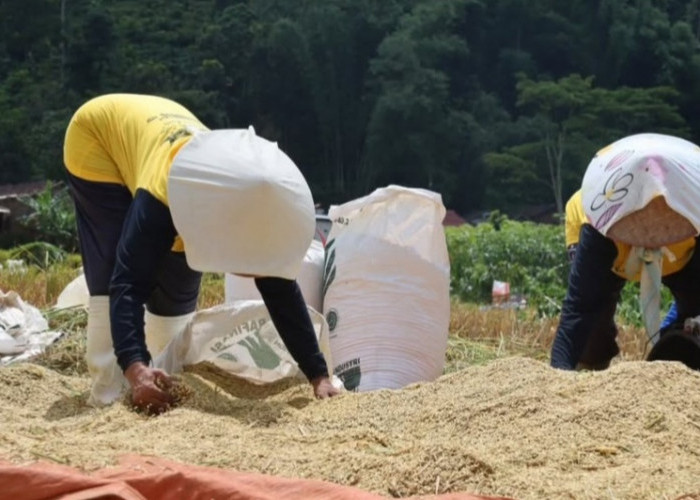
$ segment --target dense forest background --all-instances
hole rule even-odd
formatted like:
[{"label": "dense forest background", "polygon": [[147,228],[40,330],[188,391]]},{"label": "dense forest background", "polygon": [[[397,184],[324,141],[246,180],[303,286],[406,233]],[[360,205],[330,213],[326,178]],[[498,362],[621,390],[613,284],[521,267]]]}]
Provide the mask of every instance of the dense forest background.
[{"label": "dense forest background", "polygon": [[347,0],[1,0],[0,5],[0,184],[39,179],[62,179],[62,136],[72,112],[86,99],[107,92],[151,93],[170,97],[186,105],[210,128],[254,126],[260,135],[278,141],[305,173],[319,202],[326,204],[349,200],[390,182],[440,191],[447,206],[461,212],[494,208],[509,213],[524,205],[553,203],[559,210],[578,185],[591,156],[598,148],[627,134],[650,131],[677,135],[697,142],[700,137],[700,0]]}]

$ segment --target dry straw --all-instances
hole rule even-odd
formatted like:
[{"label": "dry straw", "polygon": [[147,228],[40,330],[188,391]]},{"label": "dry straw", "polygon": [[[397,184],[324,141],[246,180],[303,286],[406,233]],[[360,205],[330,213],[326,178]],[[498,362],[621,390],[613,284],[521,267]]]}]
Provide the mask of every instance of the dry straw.
[{"label": "dry straw", "polygon": [[[127,398],[109,408],[93,409],[85,404],[89,383],[83,361],[85,313],[52,316],[52,323],[68,333],[34,364],[23,364],[0,369],[0,421],[0,457],[21,463],[42,459],[92,470],[114,463],[121,454],[134,453],[159,456],[184,462],[295,477],[315,478],[358,487],[393,497],[462,491],[527,499],[556,498],[614,498],[659,499],[700,498],[697,472],[700,468],[700,374],[675,363],[627,361],[642,359],[645,339],[638,329],[622,327],[618,340],[623,354],[608,371],[576,373],[549,369],[546,357],[557,321],[538,319],[525,312],[453,304],[447,374],[435,382],[419,384],[399,390],[346,395],[326,401],[314,401],[309,384],[292,381],[261,387],[233,378],[210,365],[196,365],[181,376],[188,395],[181,406],[162,416],[150,418],[131,410]],[[512,357],[515,352],[528,357]]]},{"label": "dry straw", "polygon": [[182,406],[153,419],[133,412],[124,402],[99,410],[85,406],[88,378],[64,376],[38,365],[24,364],[0,370],[0,418],[3,422],[0,455],[17,463],[44,459],[92,470],[112,463],[123,453],[154,455],[189,463],[288,476],[322,479],[396,497],[412,495],[464,491],[526,499],[557,498],[601,498],[672,499],[699,492],[700,445],[700,374],[675,363],[620,362],[605,372],[559,372],[534,359],[511,357],[457,371],[431,383],[416,384],[400,390],[350,394],[324,401],[313,400],[309,384],[291,382],[260,388],[224,375],[211,367],[198,367],[182,376],[193,394]]}]

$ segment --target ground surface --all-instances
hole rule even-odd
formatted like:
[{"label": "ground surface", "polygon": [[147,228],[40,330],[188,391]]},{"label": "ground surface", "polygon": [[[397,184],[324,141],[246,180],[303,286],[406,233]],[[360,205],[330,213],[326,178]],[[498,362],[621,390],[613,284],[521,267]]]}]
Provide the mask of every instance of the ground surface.
[{"label": "ground surface", "polygon": [[22,364],[0,369],[0,422],[0,457],[21,463],[44,459],[92,470],[113,463],[124,452],[154,455],[189,463],[332,481],[391,496],[400,496],[461,491],[522,499],[567,498],[655,499],[700,498],[700,374],[675,363],[620,362],[604,373],[572,373],[552,370],[545,363],[526,358],[506,358],[446,375],[436,381],[398,390],[346,395],[326,401],[313,401],[309,385],[288,383],[262,389],[239,382],[203,365],[183,376],[194,394],[183,406],[155,419],[136,414],[122,403],[100,410],[85,406],[88,377],[68,377],[38,365]]}]

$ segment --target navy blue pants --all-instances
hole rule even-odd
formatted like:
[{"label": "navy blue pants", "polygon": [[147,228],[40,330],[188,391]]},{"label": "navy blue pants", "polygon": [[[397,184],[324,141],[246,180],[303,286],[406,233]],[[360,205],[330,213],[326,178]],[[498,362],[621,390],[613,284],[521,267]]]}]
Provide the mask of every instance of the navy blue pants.
[{"label": "navy blue pants", "polygon": [[[108,295],[110,282],[115,265],[116,251],[121,234],[126,214],[133,200],[132,195],[126,187],[120,184],[87,181],[67,173],[69,183],[76,210],[76,218],[80,247],[87,286],[91,296]],[[193,270],[187,264],[184,253],[170,251],[160,264],[157,275],[157,283],[145,305],[151,313],[163,316],[178,316],[195,311],[201,280],[201,273]]]},{"label": "navy blue pants", "polygon": [[[551,365],[559,368],[572,369],[579,363],[604,368],[619,351],[616,341],[617,330],[614,325],[615,312],[625,280],[611,271],[617,252],[615,244],[588,224],[583,224],[581,231],[581,237],[570,271],[567,292],[552,350]],[[663,277],[661,282],[671,290],[678,309],[678,320],[682,323],[684,319],[700,315],[700,243],[696,237],[696,250],[688,263],[680,271]]]}]

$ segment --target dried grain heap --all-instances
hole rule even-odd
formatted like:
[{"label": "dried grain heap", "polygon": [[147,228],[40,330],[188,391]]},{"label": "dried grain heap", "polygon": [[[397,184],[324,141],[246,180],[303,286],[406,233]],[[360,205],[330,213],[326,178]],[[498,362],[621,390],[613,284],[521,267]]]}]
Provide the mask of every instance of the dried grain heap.
[{"label": "dried grain heap", "polygon": [[143,417],[121,403],[105,409],[92,409],[84,405],[88,378],[67,377],[37,365],[25,364],[0,370],[1,421],[0,456],[16,463],[48,459],[92,470],[115,462],[119,454],[132,453],[155,455],[189,463],[288,476],[322,479],[394,496],[462,491],[527,499],[556,498],[670,498],[700,493],[700,375],[676,363],[621,362],[604,373],[573,373],[552,370],[543,363],[525,358],[510,358],[450,374],[433,383],[415,385],[402,390],[352,394],[325,401],[313,400],[309,385],[290,383],[261,388],[228,378],[207,366],[199,366],[183,376],[195,394],[181,407],[157,418]]}]

